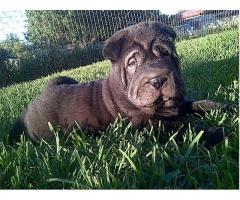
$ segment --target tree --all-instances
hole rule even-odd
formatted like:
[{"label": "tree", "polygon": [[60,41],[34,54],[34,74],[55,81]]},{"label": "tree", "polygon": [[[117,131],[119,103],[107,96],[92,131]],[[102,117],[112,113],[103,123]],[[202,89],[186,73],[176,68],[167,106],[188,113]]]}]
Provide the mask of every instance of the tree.
[{"label": "tree", "polygon": [[75,44],[77,43],[84,47],[89,44],[103,41],[107,39],[114,32],[118,30],[127,26],[132,25],[141,21],[160,20],[161,16],[159,11],[125,10],[124,11],[118,10],[86,10],[76,11],[73,10],[69,11],[26,11],[26,15],[28,19],[28,29],[27,40],[32,43],[40,45],[55,44]]}]

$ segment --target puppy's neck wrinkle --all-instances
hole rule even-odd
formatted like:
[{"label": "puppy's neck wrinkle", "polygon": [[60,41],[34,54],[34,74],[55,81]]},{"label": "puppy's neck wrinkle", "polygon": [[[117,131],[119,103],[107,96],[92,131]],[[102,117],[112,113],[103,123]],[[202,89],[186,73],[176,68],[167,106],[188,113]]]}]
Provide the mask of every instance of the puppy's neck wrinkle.
[{"label": "puppy's neck wrinkle", "polygon": [[92,88],[92,94],[94,94],[96,95],[93,95],[91,101],[92,101],[92,105],[95,109],[94,108],[95,112],[96,110],[95,115],[98,121],[99,126],[100,124],[101,129],[105,129],[107,126],[112,120],[112,116],[107,107],[105,102],[104,101],[104,93],[103,89],[104,81],[100,81],[96,83],[96,81],[94,85]]},{"label": "puppy's neck wrinkle", "polygon": [[112,117],[112,121],[116,118],[119,111],[119,108],[118,108],[114,99],[114,94],[112,93],[111,82],[110,80],[109,82],[109,77],[103,80],[102,89],[103,101],[108,111],[111,115]]},{"label": "puppy's neck wrinkle", "polygon": [[131,121],[136,125],[140,125],[141,124],[149,118],[149,116],[148,116],[140,110],[128,100],[124,94],[124,90],[122,86],[118,84],[113,84],[120,82],[117,80],[115,80],[115,77],[109,76],[108,78],[104,80],[103,88],[104,92],[103,100],[108,110],[111,114],[113,118],[113,120],[119,115],[117,114],[121,114],[122,117],[127,118]]}]

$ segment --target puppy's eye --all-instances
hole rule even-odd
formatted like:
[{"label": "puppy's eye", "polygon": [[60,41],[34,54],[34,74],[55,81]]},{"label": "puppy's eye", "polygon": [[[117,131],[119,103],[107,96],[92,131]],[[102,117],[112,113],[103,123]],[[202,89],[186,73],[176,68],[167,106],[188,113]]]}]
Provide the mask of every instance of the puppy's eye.
[{"label": "puppy's eye", "polygon": [[135,67],[137,65],[137,61],[135,57],[133,57],[129,59],[128,63],[128,67]]},{"label": "puppy's eye", "polygon": [[135,71],[138,65],[137,60],[135,57],[133,57],[129,59],[127,64],[126,68],[128,72],[128,73],[133,74]]}]

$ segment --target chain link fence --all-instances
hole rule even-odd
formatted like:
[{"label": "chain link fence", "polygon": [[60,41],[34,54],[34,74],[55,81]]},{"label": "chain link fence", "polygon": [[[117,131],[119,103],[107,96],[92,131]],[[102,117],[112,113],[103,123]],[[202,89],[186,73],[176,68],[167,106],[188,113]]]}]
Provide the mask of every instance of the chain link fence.
[{"label": "chain link fence", "polygon": [[33,10],[29,11],[0,11],[0,88],[13,83],[34,79],[58,71],[86,65],[104,59],[101,52],[104,41],[112,35],[116,31],[128,26],[144,21],[159,21],[173,27],[177,33],[177,41],[199,37],[229,29],[234,29],[238,28],[239,22],[239,11],[231,10],[196,10],[192,11],[188,10],[180,11],[174,15],[163,14],[158,10],[72,10],[38,11]]}]

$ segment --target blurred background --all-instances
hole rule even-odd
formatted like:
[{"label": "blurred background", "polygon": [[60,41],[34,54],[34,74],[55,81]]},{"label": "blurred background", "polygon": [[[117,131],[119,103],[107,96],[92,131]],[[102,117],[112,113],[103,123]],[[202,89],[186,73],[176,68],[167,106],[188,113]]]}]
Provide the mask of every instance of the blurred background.
[{"label": "blurred background", "polygon": [[186,40],[220,32],[225,30],[236,29],[239,25],[239,11],[235,10],[183,10],[179,11],[175,10],[168,11],[160,10],[65,10],[49,10],[43,11],[29,10],[13,11],[0,11],[0,87],[4,87],[19,82],[35,79],[55,72],[87,65],[104,59],[101,52],[105,40],[109,38],[114,32],[128,26],[144,21],[159,21],[173,27],[177,34],[177,41]]}]

